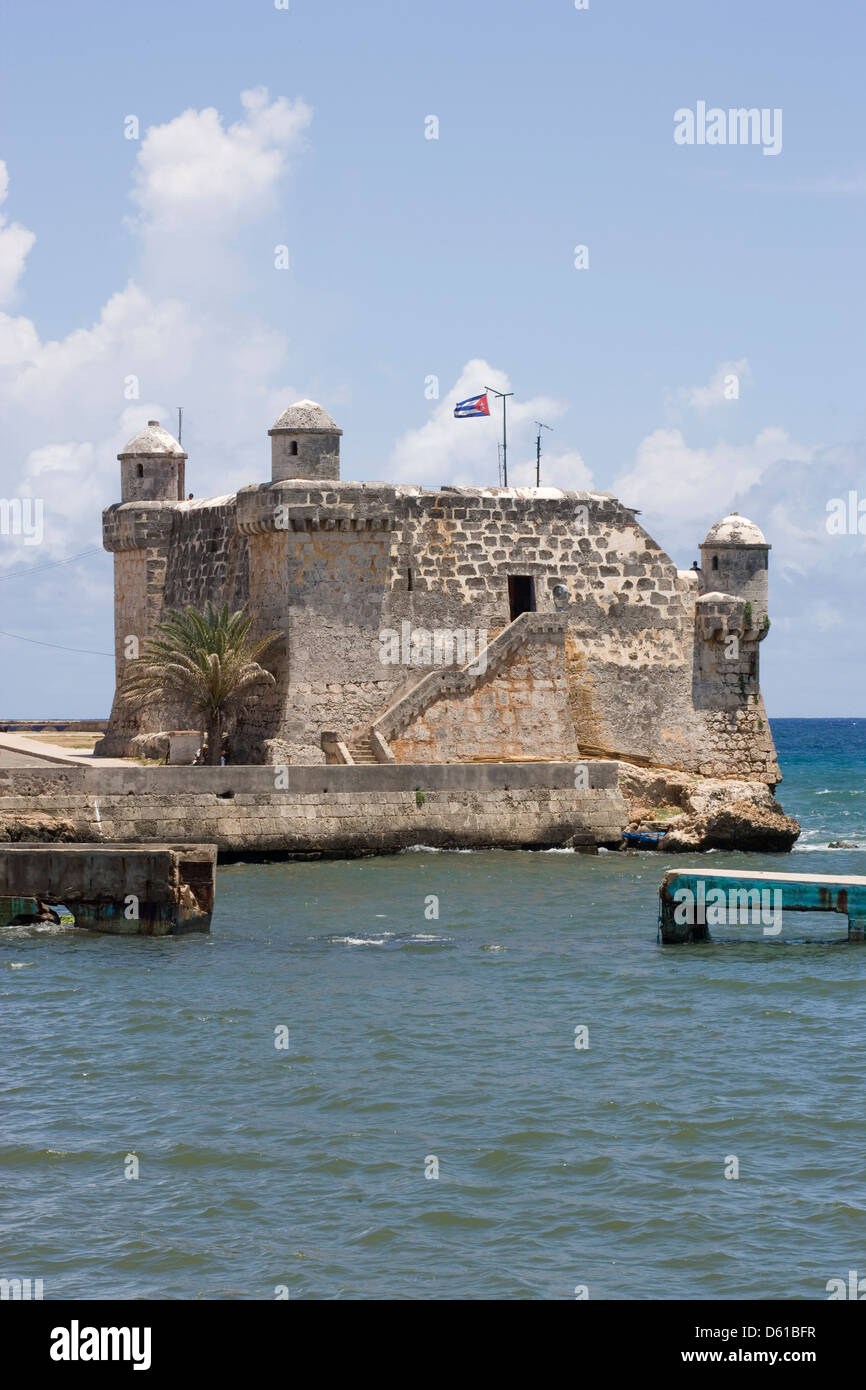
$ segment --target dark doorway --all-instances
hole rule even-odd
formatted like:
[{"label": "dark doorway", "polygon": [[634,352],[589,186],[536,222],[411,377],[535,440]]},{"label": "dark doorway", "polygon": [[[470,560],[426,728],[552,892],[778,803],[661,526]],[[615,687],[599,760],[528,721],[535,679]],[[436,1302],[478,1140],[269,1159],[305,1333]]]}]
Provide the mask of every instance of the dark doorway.
[{"label": "dark doorway", "polygon": [[536,611],[535,592],[535,584],[533,576],[512,575],[508,577],[508,591],[511,622],[522,613]]}]

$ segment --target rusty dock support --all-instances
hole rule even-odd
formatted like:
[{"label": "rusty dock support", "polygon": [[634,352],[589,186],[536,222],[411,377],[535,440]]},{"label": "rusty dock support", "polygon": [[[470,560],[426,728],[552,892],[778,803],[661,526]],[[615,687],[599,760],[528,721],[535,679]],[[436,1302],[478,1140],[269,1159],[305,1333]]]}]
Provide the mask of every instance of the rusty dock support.
[{"label": "rusty dock support", "polygon": [[781,933],[783,911],[825,911],[846,914],[848,919],[848,941],[862,942],[866,937],[866,877],[775,873],[759,873],[691,868],[669,870],[664,876],[660,889],[659,931],[662,944],[671,944],[711,940],[710,928],[715,925],[760,925],[765,936],[772,938]]}]

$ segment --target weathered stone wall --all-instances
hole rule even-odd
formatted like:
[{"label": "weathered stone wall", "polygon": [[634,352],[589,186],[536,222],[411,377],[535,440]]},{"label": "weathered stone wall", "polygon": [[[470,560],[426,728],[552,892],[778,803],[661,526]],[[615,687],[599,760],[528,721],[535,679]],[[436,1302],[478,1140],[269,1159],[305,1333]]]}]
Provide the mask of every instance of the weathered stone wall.
[{"label": "weathered stone wall", "polygon": [[340,475],[339,434],[302,431],[271,430],[272,481],[302,478],[321,480],[338,480]]},{"label": "weathered stone wall", "polygon": [[[116,691],[121,690],[129,651],[140,650],[153,635],[167,608],[202,607],[207,599],[239,609],[249,601],[247,537],[236,529],[234,496],[202,502],[154,502],[118,504],[107,509],[103,517],[104,546],[115,554],[115,643]],[[109,726],[101,751],[109,756],[129,751],[131,738],[146,732],[187,727],[189,713],[171,704],[133,711],[115,696]],[[138,649],[128,646],[129,637],[137,638]]]},{"label": "weathered stone wall", "polygon": [[768,614],[768,547],[755,545],[705,544],[701,547],[702,577],[702,591],[708,593],[717,591],[741,598],[749,603],[751,609],[752,625],[758,631],[765,625]]},{"label": "weathered stone wall", "polygon": [[[389,743],[398,763],[465,763],[535,759],[553,761],[576,759],[579,753],[569,701],[564,659],[564,623],[549,619],[542,630],[526,624],[526,632],[517,645],[509,644],[502,660],[496,660],[497,642],[484,651],[491,664],[472,663],[458,676],[431,676],[430,684],[442,688],[406,720],[396,719]],[[539,616],[526,614],[519,625]],[[410,711],[416,702],[409,694]],[[389,725],[376,724],[386,732]],[[507,628],[500,641],[510,634]]]},{"label": "weathered stone wall", "polygon": [[[429,667],[383,661],[381,633],[408,623],[412,629],[463,629],[492,636],[510,624],[509,576],[530,577],[539,614],[554,614],[553,586],[568,586],[564,656],[569,715],[580,751],[628,757],[697,772],[780,778],[758,688],[756,633],[745,636],[740,664],[722,666],[705,651],[708,641],[696,616],[698,576],[682,573],[638,524],[632,511],[609,495],[542,489],[417,488],[291,479],[242,489],[234,499],[162,507],[169,524],[140,507],[106,512],[106,545],[113,550],[115,527],[137,528],[146,559],[124,561],[118,576],[119,632],[133,620],[151,623],[162,601],[200,603],[207,597],[241,603],[248,595],[257,631],[277,630],[284,635],[271,663],[278,684],[253,700],[235,739],[237,759],[322,764],[321,734],[334,730],[349,746],[368,737],[372,725]],[[504,700],[497,741],[486,696],[474,691],[464,709],[478,733],[461,741],[469,756],[507,759],[526,745]],[[443,749],[455,750],[459,717],[453,708],[430,714],[425,727],[440,729]],[[104,751],[119,751],[131,721],[118,710]],[[145,718],[168,727],[182,725],[181,712],[151,711]],[[420,726],[399,751],[416,755],[428,740]],[[547,702],[562,733],[561,685]],[[521,675],[509,687],[522,704]],[[559,732],[540,747],[563,747]]]},{"label": "weathered stone wall", "polygon": [[227,603],[235,611],[249,602],[249,585],[247,537],[236,528],[236,498],[232,497],[203,501],[189,501],[175,509],[167,556],[164,590],[164,604],[166,608],[202,607],[208,599],[217,604]]},{"label": "weathered stone wall", "polygon": [[[272,600],[289,606],[288,677],[283,686],[284,722],[272,735],[271,757],[281,748],[291,756],[316,757],[322,731],[337,728],[350,743],[368,728],[414,671],[420,680],[425,668],[383,665],[379,634],[409,621],[413,628],[463,628],[492,635],[510,622],[508,576],[523,575],[534,580],[536,609],[553,613],[553,585],[564,582],[570,587],[569,621],[584,658],[597,666],[611,654],[614,665],[603,684],[617,683],[624,635],[628,635],[632,660],[642,655],[659,668],[677,658],[686,668],[691,653],[671,651],[671,635],[683,621],[676,569],[620,503],[607,495],[540,490],[447,488],[437,492],[378,484],[334,484],[327,488],[294,482],[243,489],[238,498],[239,524],[250,534],[253,576],[268,573]],[[599,747],[629,746],[615,731],[629,719],[615,702],[604,710],[582,699],[589,721],[614,723],[599,741]],[[274,542],[278,515],[287,535],[284,546]],[[298,725],[307,728],[307,744],[298,746]]]},{"label": "weathered stone wall", "polygon": [[445,847],[536,847],[560,845],[573,838],[590,845],[618,842],[626,811],[613,764],[588,763],[589,787],[578,787],[574,764],[471,766],[290,767],[282,771],[263,767],[211,768],[92,768],[0,769],[0,823],[26,813],[37,799],[41,810],[72,824],[77,840],[213,842],[224,852],[351,855],[392,851],[419,843]]},{"label": "weathered stone wall", "polygon": [[765,634],[759,615],[746,607],[746,601],[726,594],[706,593],[696,602],[695,645],[692,696],[698,714],[702,717],[707,735],[698,771],[707,776],[743,776],[776,784],[780,776],[775,750],[759,686],[759,644]]}]

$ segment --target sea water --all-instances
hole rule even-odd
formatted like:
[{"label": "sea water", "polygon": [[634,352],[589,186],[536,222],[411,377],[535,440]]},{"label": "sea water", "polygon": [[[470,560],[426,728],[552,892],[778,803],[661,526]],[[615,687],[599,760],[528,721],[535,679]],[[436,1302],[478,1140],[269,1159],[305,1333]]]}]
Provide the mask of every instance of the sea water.
[{"label": "sea water", "polygon": [[[42,1279],[45,1298],[647,1299],[826,1298],[828,1281],[866,1270],[865,1084],[861,1042],[866,947],[845,941],[845,918],[828,914],[787,925],[779,939],[730,925],[713,944],[662,948],[657,941],[658,884],[669,861],[663,853],[437,852],[422,848],[387,858],[221,867],[211,936],[152,939],[104,937],[48,925],[0,931],[0,1055],[2,1059],[0,1277]],[[707,866],[866,874],[866,720],[773,722],[785,779],[778,796],[804,828],[791,855],[711,854]]]}]

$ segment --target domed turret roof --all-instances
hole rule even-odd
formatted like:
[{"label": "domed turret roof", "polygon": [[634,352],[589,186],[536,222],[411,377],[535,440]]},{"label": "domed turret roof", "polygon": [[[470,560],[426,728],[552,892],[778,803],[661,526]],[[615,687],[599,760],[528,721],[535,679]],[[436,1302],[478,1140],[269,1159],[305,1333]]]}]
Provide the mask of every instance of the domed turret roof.
[{"label": "domed turret roof", "polygon": [[766,540],[758,525],[734,512],[723,518],[709,529],[704,544],[708,546],[719,545],[745,546],[756,545],[767,545]]},{"label": "domed turret roof", "polygon": [[316,402],[305,399],[290,405],[274,423],[273,431],[300,432],[317,432],[343,434],[332,417]]},{"label": "domed turret roof", "polygon": [[178,441],[159,425],[158,421],[152,420],[147,422],[147,426],[130,439],[120,452],[119,458],[134,456],[159,456],[172,455],[183,458],[187,457]]}]

